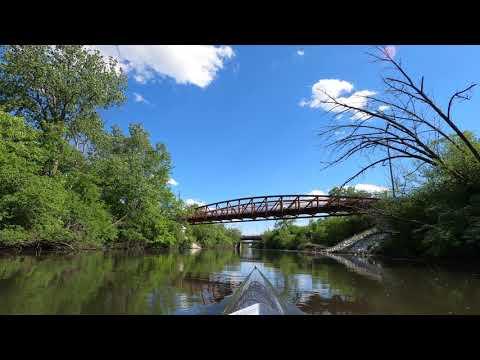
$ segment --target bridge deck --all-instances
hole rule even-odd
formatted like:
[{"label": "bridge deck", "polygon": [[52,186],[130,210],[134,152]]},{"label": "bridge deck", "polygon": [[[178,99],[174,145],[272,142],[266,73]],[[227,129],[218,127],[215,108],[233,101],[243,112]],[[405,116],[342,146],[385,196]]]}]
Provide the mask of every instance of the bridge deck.
[{"label": "bridge deck", "polygon": [[290,218],[310,217],[321,216],[345,215],[359,213],[371,206],[373,202],[377,201],[377,198],[318,195],[277,195],[273,196],[264,196],[243,198],[219,202],[197,207],[194,212],[187,220],[192,224],[224,222],[257,221],[262,220],[272,220]]}]

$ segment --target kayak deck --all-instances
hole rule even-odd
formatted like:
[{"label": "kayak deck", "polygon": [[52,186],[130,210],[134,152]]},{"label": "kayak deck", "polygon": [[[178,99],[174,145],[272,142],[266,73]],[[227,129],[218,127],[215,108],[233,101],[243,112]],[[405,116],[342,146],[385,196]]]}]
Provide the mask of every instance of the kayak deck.
[{"label": "kayak deck", "polygon": [[255,267],[236,291],[227,306],[225,307],[224,314],[235,315],[278,315],[301,314],[303,313],[294,306],[289,304],[280,297],[267,278],[261,273],[259,269]]},{"label": "kayak deck", "polygon": [[247,307],[234,312],[229,314],[230,315],[280,315],[279,313],[266,305],[261,303],[257,303]]}]

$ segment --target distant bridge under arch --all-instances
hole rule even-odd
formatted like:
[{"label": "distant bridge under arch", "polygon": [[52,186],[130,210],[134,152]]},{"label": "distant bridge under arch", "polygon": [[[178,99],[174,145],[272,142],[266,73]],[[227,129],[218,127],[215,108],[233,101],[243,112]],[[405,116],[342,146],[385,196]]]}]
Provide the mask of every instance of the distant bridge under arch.
[{"label": "distant bridge under arch", "polygon": [[254,221],[307,218],[361,214],[379,199],[368,197],[342,196],[316,195],[271,195],[267,196],[248,197],[229,200],[200,206],[195,209],[192,215],[186,219],[191,224],[226,223]]},{"label": "distant bridge under arch", "polygon": [[262,241],[262,236],[260,235],[242,235],[240,241],[245,242],[255,242]]}]

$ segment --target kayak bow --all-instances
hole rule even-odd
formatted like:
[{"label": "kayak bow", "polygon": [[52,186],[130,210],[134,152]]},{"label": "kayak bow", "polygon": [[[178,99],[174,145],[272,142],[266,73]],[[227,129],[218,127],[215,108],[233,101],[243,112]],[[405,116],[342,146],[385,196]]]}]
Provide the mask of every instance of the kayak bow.
[{"label": "kayak bow", "polygon": [[257,267],[255,267],[236,291],[225,308],[224,314],[235,315],[298,315],[303,314],[299,309],[285,301],[281,298],[267,278],[261,272]]}]

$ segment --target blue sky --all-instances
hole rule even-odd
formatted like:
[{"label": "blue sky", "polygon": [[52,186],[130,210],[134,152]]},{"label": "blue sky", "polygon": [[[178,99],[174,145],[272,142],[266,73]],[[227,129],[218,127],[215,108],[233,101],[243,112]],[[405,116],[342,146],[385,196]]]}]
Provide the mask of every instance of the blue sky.
[{"label": "blue sky", "polygon": [[[354,85],[352,92],[366,90],[381,92],[382,65],[372,62],[366,52],[373,49],[368,46],[204,46],[197,47],[97,46],[104,54],[117,57],[128,74],[127,102],[122,107],[101,111],[108,126],[116,124],[126,130],[129,122],[141,122],[150,133],[152,141],[165,143],[171,153],[173,165],[172,177],[178,185],[172,185],[173,191],[184,199],[192,199],[207,203],[247,196],[272,194],[307,193],[316,190],[326,192],[360,169],[361,159],[352,159],[337,167],[321,171],[321,161],[329,158],[323,140],[316,135],[329,116],[320,108],[300,106],[300,101],[311,101],[313,85],[322,79],[334,79]],[[449,94],[480,79],[480,46],[395,46],[395,55],[414,77],[425,76],[425,85],[442,105],[447,103]],[[480,99],[475,93],[472,101],[459,105],[455,114],[462,129],[480,130],[476,116]],[[355,180],[352,184],[373,184],[379,186],[388,186],[387,168],[380,167]],[[259,233],[274,222],[252,222],[238,225],[245,233]]]}]

